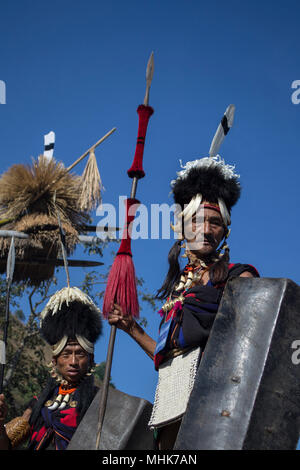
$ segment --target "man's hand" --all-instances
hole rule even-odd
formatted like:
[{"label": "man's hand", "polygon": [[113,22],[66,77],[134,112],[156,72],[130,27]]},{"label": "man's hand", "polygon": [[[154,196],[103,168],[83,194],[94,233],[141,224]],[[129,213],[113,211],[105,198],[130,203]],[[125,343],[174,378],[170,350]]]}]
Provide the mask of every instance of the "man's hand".
[{"label": "man's hand", "polygon": [[151,359],[153,359],[156,343],[149,335],[147,335],[140,325],[139,325],[131,315],[124,315],[124,314],[121,308],[118,304],[114,304],[111,311],[108,315],[108,321],[110,325],[113,325],[129,334],[142,348]]},{"label": "man's hand", "polygon": [[110,325],[114,325],[118,328],[124,331],[129,334],[132,333],[133,329],[135,325],[135,321],[133,317],[130,315],[124,315],[122,309],[118,304],[114,304],[112,309],[110,313],[108,315],[108,321]]}]

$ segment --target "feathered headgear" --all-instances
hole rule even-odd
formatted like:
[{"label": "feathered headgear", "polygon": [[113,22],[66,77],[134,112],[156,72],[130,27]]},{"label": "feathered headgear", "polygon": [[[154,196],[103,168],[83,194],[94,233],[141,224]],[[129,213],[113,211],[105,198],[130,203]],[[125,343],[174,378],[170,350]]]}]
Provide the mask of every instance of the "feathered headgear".
[{"label": "feathered headgear", "polygon": [[217,152],[225,136],[228,132],[233,122],[234,110],[234,106],[230,105],[227,109],[223,117],[215,135],[209,152],[210,156],[188,162],[184,165],[181,165],[182,170],[177,173],[177,179],[171,181],[171,185],[175,203],[180,205],[182,210],[181,215],[186,218],[192,215],[202,201],[208,201],[216,204],[219,208],[226,226],[230,224],[230,214],[232,206],[237,202],[240,196],[241,189],[239,181],[239,176],[234,172],[235,167],[231,165],[226,164]]},{"label": "feathered headgear", "polygon": [[178,175],[177,179],[171,182],[175,203],[179,204],[182,208],[187,207],[192,199],[198,196],[199,202],[204,201],[208,201],[219,205],[225,223],[229,226],[230,220],[230,214],[232,206],[237,202],[240,196],[241,188],[238,179],[240,176],[234,173],[234,166],[226,165],[219,155],[215,157],[206,157],[195,161],[187,162],[185,166],[182,166],[183,170],[177,173]]},{"label": "feathered headgear", "polygon": [[53,295],[48,302],[41,315],[40,330],[42,336],[51,346],[54,357],[61,352],[67,343],[69,339],[74,339],[89,353],[93,353],[94,349],[94,344],[102,333],[102,323],[100,315],[100,311],[90,298],[79,289],[75,287],[71,288],[65,287]]},{"label": "feathered headgear", "polygon": [[229,212],[239,198],[241,189],[238,179],[240,176],[234,173],[234,166],[226,165],[219,155],[215,157],[207,157],[189,162],[182,166],[183,170],[177,173],[178,178],[171,182],[175,202],[181,205],[188,204],[195,195],[200,193],[205,200],[217,203],[219,198],[223,199]]}]

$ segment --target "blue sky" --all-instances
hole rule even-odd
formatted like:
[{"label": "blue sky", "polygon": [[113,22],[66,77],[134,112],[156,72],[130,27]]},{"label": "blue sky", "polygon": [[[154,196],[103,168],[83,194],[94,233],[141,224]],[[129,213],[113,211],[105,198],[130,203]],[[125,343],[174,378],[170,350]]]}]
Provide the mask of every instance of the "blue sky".
[{"label": "blue sky", "polygon": [[[236,106],[234,126],[219,152],[227,163],[234,164],[241,177],[242,195],[232,214],[232,231],[229,239],[232,262],[245,262],[256,266],[263,277],[285,277],[299,283],[298,255],[300,146],[299,141],[300,105],[292,102],[292,81],[300,79],[299,32],[299,2],[290,0],[283,2],[265,1],[156,1],[57,1],[13,1],[1,3],[0,26],[0,79],[6,83],[6,104],[0,105],[0,172],[6,171],[12,163],[29,163],[31,156],[37,157],[43,148],[43,135],[52,130],[56,133],[55,157],[68,166],[112,127],[118,130],[95,152],[105,189],[103,196],[104,203],[117,204],[119,195],[129,195],[131,181],[126,174],[134,154],[138,122],[136,108],[143,100],[145,89],[145,70],[149,54],[154,50],[155,68],[149,101],[155,111],[149,123],[144,156],[145,178],[139,182],[137,196],[148,208],[151,203],[172,203],[169,184],[179,169],[179,158],[184,162],[207,155],[216,128],[227,106],[232,103]],[[113,381],[120,390],[152,401],[157,377],[150,360],[131,339],[118,331],[112,373]],[[167,267],[167,256],[172,240],[136,240],[132,246],[137,275],[143,278],[148,291],[153,293],[161,286]],[[142,313],[148,320],[147,332],[156,338],[160,316],[145,308]],[[96,347],[96,361],[105,361],[109,330],[106,324],[103,338]],[[73,268],[70,281],[75,285],[82,279],[83,273]],[[83,172],[84,163],[76,171]],[[112,260],[107,253],[106,262]]]}]

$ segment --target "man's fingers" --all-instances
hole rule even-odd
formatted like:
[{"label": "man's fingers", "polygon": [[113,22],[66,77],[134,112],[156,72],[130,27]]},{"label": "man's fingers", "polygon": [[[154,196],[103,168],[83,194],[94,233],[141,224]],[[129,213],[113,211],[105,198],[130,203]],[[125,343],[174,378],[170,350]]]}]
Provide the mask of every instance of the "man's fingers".
[{"label": "man's fingers", "polygon": [[109,323],[117,323],[122,321],[123,319],[124,318],[120,315],[114,314],[109,314],[108,319]]},{"label": "man's fingers", "polygon": [[123,313],[122,309],[120,305],[115,303],[113,306],[114,310],[115,311],[116,311],[122,315],[123,315]]}]

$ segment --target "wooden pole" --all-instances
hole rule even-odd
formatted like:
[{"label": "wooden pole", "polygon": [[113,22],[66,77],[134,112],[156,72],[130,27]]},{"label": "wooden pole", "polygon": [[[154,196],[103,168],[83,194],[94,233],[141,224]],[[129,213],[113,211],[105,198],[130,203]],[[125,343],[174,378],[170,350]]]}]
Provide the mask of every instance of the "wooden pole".
[{"label": "wooden pole", "polygon": [[68,172],[72,170],[75,166],[89,154],[91,150],[93,150],[107,138],[117,129],[115,128],[113,128],[99,140],[91,147],[80,157],[71,165],[67,168],[67,170]]}]

